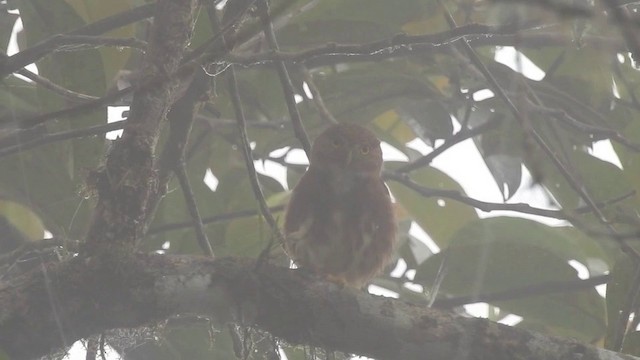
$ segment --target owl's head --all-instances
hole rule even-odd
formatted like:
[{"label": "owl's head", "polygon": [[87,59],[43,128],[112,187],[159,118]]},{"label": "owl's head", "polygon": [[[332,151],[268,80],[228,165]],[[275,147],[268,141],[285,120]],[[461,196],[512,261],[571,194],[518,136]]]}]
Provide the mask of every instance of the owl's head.
[{"label": "owl's head", "polygon": [[330,127],[320,134],[313,144],[310,163],[314,167],[321,170],[329,171],[333,173],[340,172],[350,173],[356,177],[379,176],[383,164],[382,153],[380,146],[380,142],[372,132],[364,127],[354,124],[338,124]]}]

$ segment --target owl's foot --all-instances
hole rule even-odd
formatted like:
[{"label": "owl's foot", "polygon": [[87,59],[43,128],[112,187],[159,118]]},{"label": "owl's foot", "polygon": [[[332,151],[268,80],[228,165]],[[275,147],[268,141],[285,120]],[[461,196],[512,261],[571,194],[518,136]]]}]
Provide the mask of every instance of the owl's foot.
[{"label": "owl's foot", "polygon": [[300,273],[299,274],[304,278],[309,280],[307,281],[317,281],[319,277],[318,278],[318,274],[311,269],[302,267],[300,267],[295,269],[295,271]]},{"label": "owl's foot", "polygon": [[334,275],[330,274],[326,276],[326,278],[327,280],[337,285],[341,288],[343,288],[349,285],[345,278],[344,277],[339,275]]}]

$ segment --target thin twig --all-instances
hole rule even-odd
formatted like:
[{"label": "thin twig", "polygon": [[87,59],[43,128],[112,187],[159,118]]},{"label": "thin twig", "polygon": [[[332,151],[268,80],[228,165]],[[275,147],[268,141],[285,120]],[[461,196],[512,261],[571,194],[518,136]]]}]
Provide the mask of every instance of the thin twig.
[{"label": "thin twig", "polygon": [[100,336],[99,348],[101,357],[102,360],[106,360],[105,341],[106,337],[104,333],[101,333]]},{"label": "thin twig", "polygon": [[[611,139],[637,152],[640,152],[640,145],[632,142],[623,136],[616,130],[601,127],[585,123],[578,120],[573,117],[565,111],[561,109],[555,109],[533,103],[527,99],[526,106],[540,114],[551,116],[574,128],[575,129],[590,135],[597,135]],[[549,118],[546,116],[543,119]]]},{"label": "thin twig", "polygon": [[[239,22],[246,11],[252,4],[259,0],[250,0],[245,4],[248,8],[243,11],[236,13],[234,17],[225,20],[224,26],[217,25],[218,27],[214,31],[215,35],[209,39],[203,44],[194,50],[186,58],[186,60],[194,60],[198,58],[202,59],[204,63],[215,63],[225,56],[229,55],[230,50],[226,48],[231,44],[228,45],[225,38],[233,39],[234,44],[244,44],[259,32],[258,28],[250,28],[243,32],[236,32],[237,23]],[[275,12],[279,13],[285,10],[285,8],[296,0],[286,0],[279,3],[279,6]],[[221,43],[218,41],[222,39],[226,41]],[[222,44],[223,48],[215,47]]]},{"label": "thin twig", "polygon": [[145,234],[148,228],[172,178],[174,173],[177,174],[192,220],[191,224],[196,228],[198,242],[205,254],[213,256],[212,248],[204,230],[202,222],[186,171],[185,164],[201,146],[209,131],[205,130],[204,135],[198,138],[191,148],[187,152],[187,146],[194,121],[197,114],[205,101],[209,98],[208,93],[211,86],[210,77],[201,69],[196,71],[192,79],[184,84],[187,88],[174,104],[167,115],[170,127],[168,137],[157,162],[158,185],[149,200],[144,229]]},{"label": "thin twig", "polygon": [[[152,16],[157,4],[153,3],[140,6],[131,10],[110,16],[79,28],[66,34],[68,35],[78,35],[95,36]],[[0,69],[0,77],[3,77],[20,69],[36,61],[48,53],[46,39],[45,41],[21,51],[13,56],[8,58]]]},{"label": "thin twig", "polygon": [[[492,91],[502,100],[506,103],[511,112],[524,128],[529,130],[533,138],[552,161],[565,179],[578,194],[583,201],[592,207],[593,212],[603,224],[607,224],[608,222],[605,216],[596,206],[594,201],[581,184],[575,178],[535,129],[527,125],[527,120],[522,115],[511,99],[507,95],[495,78],[481,61],[472,47],[468,44],[464,38],[459,42],[462,46],[472,63],[481,73],[488,82]],[[456,28],[457,26],[454,19],[448,11],[445,11],[445,17],[451,27]],[[447,8],[440,2],[442,7]]]},{"label": "thin twig", "polygon": [[493,0],[494,2],[511,4],[516,3],[522,3],[528,5],[533,5],[547,9],[562,17],[567,17],[572,19],[581,18],[591,18],[595,15],[591,6],[585,5],[588,3],[573,2],[567,3],[559,1],[547,0],[537,0],[533,1],[529,0]]},{"label": "thin twig", "polygon": [[[74,117],[87,114],[98,110],[121,99],[134,91],[137,87],[132,86],[116,91],[115,91],[97,99],[62,109],[17,119],[5,117],[0,119],[0,123],[9,124],[21,129],[27,129],[44,123],[53,119],[68,117]],[[157,81],[155,81],[153,85],[157,85]]]},{"label": "thin twig", "polygon": [[640,38],[638,35],[638,30],[639,30],[637,22],[632,19],[627,9],[622,6],[619,6],[614,0],[601,0],[608,9],[620,29],[621,33],[627,44],[629,50],[637,62],[640,57]]},{"label": "thin twig", "polygon": [[500,122],[493,120],[484,123],[474,128],[464,128],[459,131],[448,139],[440,146],[434,149],[429,153],[417,159],[402,166],[395,171],[398,173],[407,173],[428,165],[438,156],[451,147],[463,141],[473,137],[492,130],[498,126]]},{"label": "thin twig", "polygon": [[[607,220],[595,202],[587,192],[581,185],[549,146],[522,115],[510,98],[506,94],[495,78],[481,61],[473,49],[463,37],[461,42],[471,61],[474,65],[482,74],[489,83],[491,88],[498,97],[504,101],[514,116],[521,124],[523,128],[528,129],[533,138],[552,161],[561,174],[574,190],[587,205],[597,217],[599,221],[609,228],[613,235],[617,232]],[[635,249],[631,247],[623,241],[617,241],[622,249],[638,260],[640,260],[640,253]],[[456,27],[455,21],[449,12],[445,11],[445,16],[451,27]],[[444,4],[439,4],[445,8]]]},{"label": "thin twig", "polygon": [[271,48],[269,52],[249,55],[229,54],[224,61],[245,65],[251,65],[269,62],[288,62],[293,63],[306,62],[321,56],[353,56],[362,55],[366,57],[379,54],[386,54],[403,49],[410,50],[415,46],[425,45],[441,47],[468,35],[492,36],[498,34],[512,33],[512,29],[498,29],[492,26],[474,24],[470,24],[439,33],[423,35],[416,35],[398,34],[390,38],[361,44],[347,44],[329,43],[301,51],[291,52],[286,52]]},{"label": "thin twig", "polygon": [[[295,97],[295,91],[290,77],[284,61],[278,61],[276,65],[278,73],[283,90],[285,99],[295,134],[308,158],[311,158],[311,145],[301,120],[300,114],[297,108]],[[270,20],[268,0],[258,0],[257,4],[263,25],[263,30],[269,47],[274,51],[278,51],[279,49],[274,30]]]},{"label": "thin twig", "polygon": [[181,157],[181,161],[179,161],[175,169],[175,172],[178,179],[184,195],[188,210],[192,219],[192,224],[195,228],[197,240],[200,247],[205,253],[207,256],[214,257],[214,253],[205,230],[195,199],[195,197],[186,172],[186,164],[183,157]]},{"label": "thin twig", "polygon": [[[260,214],[260,211],[256,209],[249,209],[247,210],[243,210],[210,216],[202,219],[203,224],[207,225],[217,223],[255,216]],[[149,230],[147,234],[152,236],[164,232],[183,229],[192,226],[192,222],[178,222],[174,223],[171,223],[160,225]],[[284,206],[282,205],[269,207],[270,212],[279,212],[284,210]]]},{"label": "thin twig", "polygon": [[[308,68],[312,68],[340,63],[357,62],[376,62],[386,59],[418,54],[431,54],[447,52],[451,50],[444,46],[464,36],[472,46],[516,46],[538,48],[549,46],[569,46],[574,45],[575,38],[569,35],[553,33],[540,33],[539,29],[534,33],[522,33],[528,29],[515,29],[510,32],[506,29],[490,30],[485,33],[454,34],[449,38],[434,38],[434,35],[450,33],[450,32],[417,36],[403,35],[411,40],[404,41],[395,39],[403,39],[400,35],[387,39],[371,43],[355,44],[346,44],[330,43],[311,48],[298,51],[268,51],[255,54],[230,54],[224,59],[224,63],[231,63],[244,66],[252,66],[273,63],[277,61],[284,61],[297,64],[304,63]],[[599,49],[610,51],[625,51],[625,44],[616,38],[608,37],[585,35],[582,40],[583,44]],[[472,24],[458,27],[463,28],[470,26],[481,26]]]},{"label": "thin twig", "polygon": [[476,208],[485,212],[500,211],[511,211],[564,220],[570,219],[566,212],[559,210],[552,210],[535,208],[525,203],[512,204],[504,203],[492,203],[479,200],[462,195],[458,190],[446,190],[427,188],[411,180],[407,175],[384,172],[382,177],[387,180],[393,180],[413,190],[424,197],[436,197],[447,198]]},{"label": "thin twig", "polygon": [[[588,206],[581,207],[570,211],[560,210],[552,210],[533,207],[525,203],[510,204],[508,203],[495,203],[487,202],[468,197],[455,190],[446,190],[429,188],[421,185],[413,181],[408,175],[385,171],[383,174],[383,179],[395,181],[413,190],[424,197],[438,197],[450,199],[476,208],[484,212],[501,211],[511,211],[563,220],[573,221],[575,219],[569,214],[574,213],[580,213],[591,212],[592,208]],[[620,201],[628,198],[631,194],[627,193],[619,197],[596,205],[602,205]]]},{"label": "thin twig", "polygon": [[[65,117],[73,117],[83,115],[89,112],[94,111],[119,99],[138,89],[142,90],[156,88],[165,84],[165,82],[190,76],[196,68],[199,68],[202,61],[212,62],[217,60],[226,54],[222,51],[218,53],[209,49],[209,42],[200,47],[184,57],[182,65],[173,73],[146,79],[141,83],[106,95],[98,99],[90,101],[86,103],[51,112],[25,117],[21,119],[6,118],[0,118],[0,123],[14,124],[19,128],[29,128],[46,122],[56,118]],[[211,41],[216,40],[224,35],[224,31],[219,34],[215,35]],[[146,8],[137,15],[140,16],[146,15],[147,8]],[[246,39],[251,34],[244,34],[238,39]],[[225,31],[231,29],[230,25]],[[28,65],[28,63],[16,68]],[[1,74],[4,69],[0,69]]]},{"label": "thin twig", "polygon": [[[126,120],[119,120],[107,124],[72,130],[40,135],[34,138],[21,143],[20,140],[20,133],[25,130],[16,130],[17,134],[11,136],[15,136],[16,144],[7,146],[0,148],[0,158],[26,150],[40,146],[60,141],[91,136],[100,135],[116,130],[123,129]],[[5,140],[3,137],[3,143]]]},{"label": "thin twig", "polygon": [[93,48],[97,46],[106,46],[131,47],[145,50],[147,46],[146,42],[133,38],[126,39],[84,35],[64,35],[58,34],[52,36],[41,42],[25,50],[8,57],[0,70],[0,75],[3,77],[39,60],[45,56],[58,51],[67,51],[80,49]]},{"label": "thin twig", "polygon": [[433,307],[438,308],[451,308],[477,302],[485,302],[492,303],[492,302],[513,300],[536,296],[593,289],[596,285],[606,284],[611,278],[610,274],[595,276],[583,280],[561,281],[549,282],[491,293],[479,294],[449,298],[440,298],[434,301]]},{"label": "thin twig", "polygon": [[69,100],[76,102],[80,102],[88,100],[95,100],[99,98],[94,96],[93,96],[76,92],[65,88],[55,83],[48,79],[23,68],[15,72],[31,80],[35,83]]},{"label": "thin twig", "polygon": [[99,339],[97,335],[96,335],[89,337],[86,342],[86,349],[85,360],[95,360],[97,359],[97,355],[99,348]]},{"label": "thin twig", "polygon": [[633,259],[636,266],[631,282],[631,286],[627,293],[624,304],[621,310],[620,310],[615,324],[613,324],[614,328],[614,332],[612,338],[610,348],[616,351],[621,351],[624,340],[629,329],[628,324],[632,309],[636,307],[640,293],[640,263],[637,259]]},{"label": "thin twig", "polygon": [[[539,134],[531,126],[527,126],[527,121],[520,113],[514,104],[468,43],[463,38],[461,43],[471,61],[482,74],[489,83],[491,88],[507,105],[513,114],[531,134],[536,142],[543,150],[552,161],[561,174],[574,190],[578,193],[580,197],[593,211],[597,215],[598,219],[610,229],[612,233],[616,233],[616,231],[609,222],[586,191],[566,168],[562,162]],[[614,348],[619,350],[623,342],[627,327],[628,318],[632,310],[636,305],[640,291],[640,254],[633,248],[629,246],[623,241],[618,241],[622,248],[633,257],[637,266],[632,283],[632,287],[628,293],[624,308],[619,317],[615,327],[614,337],[612,341]],[[623,33],[632,52],[637,55],[640,54],[640,47],[635,33],[631,34],[625,27]],[[455,21],[451,15],[447,12],[445,16],[451,27],[455,27]],[[610,4],[610,0],[605,0],[610,6],[614,12],[622,10]],[[620,20],[621,14],[613,14]],[[445,6],[440,1],[441,7]]]},{"label": "thin twig", "polygon": [[48,249],[63,246],[72,252],[78,252],[81,243],[78,241],[71,240],[58,237],[46,239],[25,243],[16,249],[12,250],[11,252],[0,255],[0,265],[3,265],[15,262],[26,253],[33,252],[41,252]]},{"label": "thin twig", "polygon": [[106,17],[90,24],[85,25],[68,33],[70,35],[99,35],[110,31],[133,23],[153,16],[156,5],[155,2],[136,7],[136,8]]},{"label": "thin twig", "polygon": [[312,101],[321,117],[329,124],[337,124],[338,122],[333,115],[324,102],[321,94],[317,87],[309,70],[304,66],[302,66],[302,72],[306,83],[308,87],[312,97]]},{"label": "thin twig", "polygon": [[631,100],[631,105],[632,103],[635,110],[640,110],[640,101],[636,95],[636,91],[635,87],[630,82],[628,77],[623,74],[621,68],[621,64],[617,61],[613,61],[613,72],[616,76],[616,80],[623,84],[625,89],[627,90],[628,95]]},{"label": "thin twig", "polygon": [[227,70],[227,74],[229,91],[238,123],[239,134],[249,178],[254,195],[258,203],[261,215],[265,218],[273,233],[281,244],[283,240],[283,236],[279,230],[278,225],[267,204],[257,175],[246,129],[246,121],[240,98],[235,72],[234,66],[230,66]]}]

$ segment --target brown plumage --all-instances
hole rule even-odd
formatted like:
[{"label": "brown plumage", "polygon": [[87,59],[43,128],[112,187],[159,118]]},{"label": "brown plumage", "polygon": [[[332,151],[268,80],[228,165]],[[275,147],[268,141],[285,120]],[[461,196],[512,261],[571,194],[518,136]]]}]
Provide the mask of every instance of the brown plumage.
[{"label": "brown plumage", "polygon": [[309,168],[294,189],[285,215],[285,249],[296,265],[308,269],[331,280],[356,287],[363,286],[383,269],[390,259],[396,236],[396,224],[389,193],[380,176],[383,161],[380,142],[372,132],[362,126],[350,124],[333,125],[322,133],[313,144]]}]

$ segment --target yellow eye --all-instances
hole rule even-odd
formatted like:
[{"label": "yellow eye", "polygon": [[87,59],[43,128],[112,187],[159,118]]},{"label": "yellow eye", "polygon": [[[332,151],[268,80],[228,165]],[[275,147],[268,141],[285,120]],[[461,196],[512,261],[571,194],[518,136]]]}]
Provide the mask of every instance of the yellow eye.
[{"label": "yellow eye", "polygon": [[337,148],[342,146],[342,142],[340,140],[336,139],[334,141],[333,139],[332,145]]},{"label": "yellow eye", "polygon": [[363,146],[362,145],[361,150],[360,148],[362,154],[365,155],[369,153],[370,151],[370,150],[369,146],[365,146],[367,145]]}]

